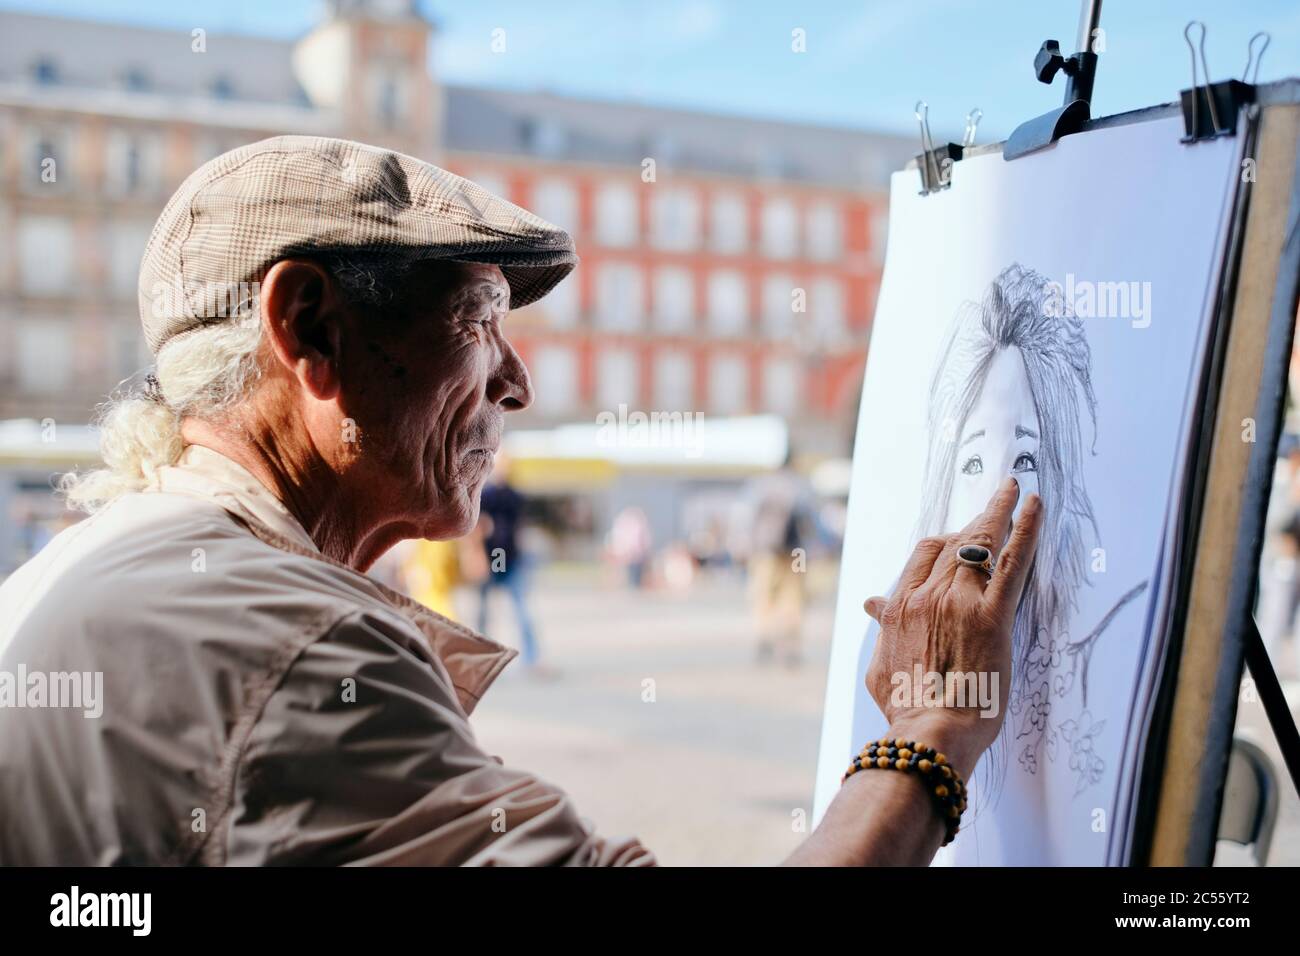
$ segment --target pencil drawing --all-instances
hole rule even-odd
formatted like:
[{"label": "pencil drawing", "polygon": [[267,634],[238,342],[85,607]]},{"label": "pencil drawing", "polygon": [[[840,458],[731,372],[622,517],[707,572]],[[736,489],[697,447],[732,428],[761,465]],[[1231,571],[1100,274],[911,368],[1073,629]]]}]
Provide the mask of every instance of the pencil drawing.
[{"label": "pencil drawing", "polygon": [[[1131,588],[1084,637],[1072,641],[1070,634],[1078,631],[1079,589],[1090,585],[1089,566],[1100,556],[1098,523],[1085,481],[1085,460],[1096,453],[1097,403],[1092,377],[1092,357],[1082,321],[1072,311],[1048,306],[1054,285],[1043,275],[1015,263],[998,273],[978,302],[967,302],[957,312],[940,349],[931,385],[927,419],[928,447],[914,539],[959,531],[977,515],[1007,474],[1016,476],[1023,500],[1030,492],[1041,495],[1045,511],[1043,530],[1013,632],[1012,680],[1006,721],[997,745],[987,755],[981,777],[995,793],[1005,777],[1010,752],[1024,773],[1038,774],[1041,756],[1066,763],[1078,794],[1101,778],[1108,758],[1099,742],[1106,721],[1093,719],[1087,705],[1088,671],[1093,647],[1121,610],[1146,589],[1146,581]],[[863,673],[873,635],[867,635],[859,670]]]}]

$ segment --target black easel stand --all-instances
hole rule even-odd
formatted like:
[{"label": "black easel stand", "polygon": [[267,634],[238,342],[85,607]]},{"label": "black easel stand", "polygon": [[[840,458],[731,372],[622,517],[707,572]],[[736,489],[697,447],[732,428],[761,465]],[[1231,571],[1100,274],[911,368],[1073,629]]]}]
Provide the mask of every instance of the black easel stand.
[{"label": "black easel stand", "polygon": [[1250,673],[1296,790],[1300,794],[1300,734],[1292,717],[1284,693],[1273,668],[1257,626],[1252,618],[1248,625],[1245,646],[1245,661]]},{"label": "black easel stand", "polygon": [[1046,40],[1034,60],[1035,74],[1039,81],[1050,85],[1057,72],[1064,72],[1068,78],[1062,106],[1022,124],[1014,130],[1004,145],[1003,158],[1010,160],[1047,147],[1063,136],[1079,132],[1090,117],[1090,102],[1095,80],[1098,56],[1091,49],[1094,32],[1098,27],[1102,0],[1083,0],[1080,20],[1079,51],[1067,58],[1061,55],[1058,40]]}]

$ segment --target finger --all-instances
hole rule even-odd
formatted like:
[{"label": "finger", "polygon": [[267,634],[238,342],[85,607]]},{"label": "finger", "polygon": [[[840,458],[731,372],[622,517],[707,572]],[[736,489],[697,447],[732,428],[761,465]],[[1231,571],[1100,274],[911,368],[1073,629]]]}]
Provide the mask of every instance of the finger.
[{"label": "finger", "polygon": [[864,603],[864,609],[869,616],[879,623],[880,623],[887,601],[886,597],[876,596],[868,598]]},{"label": "finger", "polygon": [[1009,540],[1000,557],[998,567],[985,592],[985,598],[995,606],[1009,613],[1013,613],[1019,602],[1036,549],[1043,520],[1043,508],[1041,499],[1035,494],[1031,494],[1027,499],[1015,524]]},{"label": "finger", "polygon": [[895,595],[902,595],[922,585],[929,577],[937,559],[947,546],[948,538],[941,536],[923,538],[916,546],[901,574],[895,589]]},{"label": "finger", "polygon": [[1000,552],[1009,532],[1020,493],[1019,485],[1014,477],[1008,477],[991,498],[984,512],[975,519],[967,529],[967,533],[971,541],[989,548],[995,558]]},{"label": "finger", "polygon": [[[982,545],[988,549],[993,560],[997,562],[1007,536],[1019,497],[1019,485],[1014,477],[1008,477],[994,494],[984,512],[976,517],[958,537],[952,559],[956,560],[956,548],[966,544]],[[983,570],[958,563],[954,577],[956,582],[965,586],[975,586],[982,590],[988,584],[989,576]]]}]

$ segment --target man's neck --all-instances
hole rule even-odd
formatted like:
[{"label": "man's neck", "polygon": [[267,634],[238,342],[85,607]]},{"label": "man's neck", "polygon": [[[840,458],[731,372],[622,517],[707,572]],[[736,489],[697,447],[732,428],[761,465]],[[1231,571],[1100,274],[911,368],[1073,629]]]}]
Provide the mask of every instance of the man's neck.
[{"label": "man's neck", "polygon": [[363,572],[402,536],[397,530],[368,521],[366,501],[350,494],[335,468],[300,429],[285,428],[277,432],[265,427],[222,427],[200,420],[186,419],[181,426],[185,443],[201,445],[226,456],[248,471],[286,507],[324,555]]}]

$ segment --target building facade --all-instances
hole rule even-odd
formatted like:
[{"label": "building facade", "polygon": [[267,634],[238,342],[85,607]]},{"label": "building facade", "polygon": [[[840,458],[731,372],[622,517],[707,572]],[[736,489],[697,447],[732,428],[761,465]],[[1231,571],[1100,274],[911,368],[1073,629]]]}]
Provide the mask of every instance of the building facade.
[{"label": "building facade", "polygon": [[0,13],[0,233],[8,238],[0,249],[0,419],[22,417],[81,423],[111,389],[149,363],[136,324],[135,287],[140,254],[161,204],[196,165],[234,146],[278,133],[318,133],[377,143],[435,161],[573,231],[583,265],[545,300],[511,315],[512,336],[534,375],[538,402],[519,424],[529,428],[585,420],[624,404],[634,409],[697,412],[716,417],[768,412],[784,417],[806,451],[832,455],[847,450],[882,261],[887,175],[912,153],[911,142],[864,133],[554,96],[462,88],[438,82],[436,29],[409,0],[335,0],[318,26],[296,42]]}]

